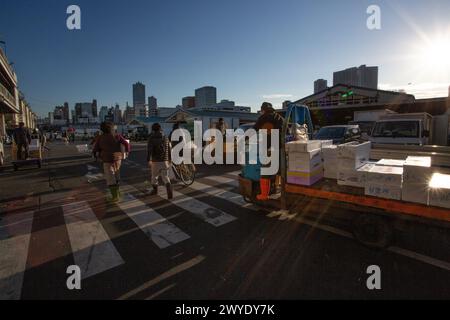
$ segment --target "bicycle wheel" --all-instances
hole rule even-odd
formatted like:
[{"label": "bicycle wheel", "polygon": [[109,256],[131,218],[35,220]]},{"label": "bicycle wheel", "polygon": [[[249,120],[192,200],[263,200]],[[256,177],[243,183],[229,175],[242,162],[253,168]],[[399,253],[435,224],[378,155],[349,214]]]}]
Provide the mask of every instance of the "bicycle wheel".
[{"label": "bicycle wheel", "polygon": [[183,164],[177,166],[177,170],[176,170],[181,180],[185,186],[189,186],[193,184],[195,180],[195,170],[189,165],[190,166]]}]

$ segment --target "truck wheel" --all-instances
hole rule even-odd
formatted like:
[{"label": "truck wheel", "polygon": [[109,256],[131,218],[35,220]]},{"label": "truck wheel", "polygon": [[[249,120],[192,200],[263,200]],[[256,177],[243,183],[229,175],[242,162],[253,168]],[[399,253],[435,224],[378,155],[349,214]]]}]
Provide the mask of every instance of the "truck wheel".
[{"label": "truck wheel", "polygon": [[380,216],[368,214],[362,214],[355,218],[353,225],[353,234],[357,240],[366,246],[379,249],[387,247],[391,242],[393,237],[393,228],[390,222],[386,219]]}]

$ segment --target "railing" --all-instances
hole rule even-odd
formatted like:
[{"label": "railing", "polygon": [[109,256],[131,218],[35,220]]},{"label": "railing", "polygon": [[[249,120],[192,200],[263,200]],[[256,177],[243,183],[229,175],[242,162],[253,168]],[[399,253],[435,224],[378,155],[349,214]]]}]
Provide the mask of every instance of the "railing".
[{"label": "railing", "polygon": [[18,112],[18,110],[14,96],[0,83],[0,95],[14,108],[14,112]]},{"label": "railing", "polygon": [[2,60],[7,70],[6,71],[11,75],[15,82],[16,81],[17,81],[16,75],[14,71],[11,67],[5,54],[1,48],[0,49],[0,60]]}]

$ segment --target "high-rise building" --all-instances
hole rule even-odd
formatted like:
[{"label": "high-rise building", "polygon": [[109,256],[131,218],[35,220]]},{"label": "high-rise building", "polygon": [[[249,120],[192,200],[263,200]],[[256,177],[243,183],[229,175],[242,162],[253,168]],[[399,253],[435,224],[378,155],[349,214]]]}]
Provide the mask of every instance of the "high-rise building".
[{"label": "high-rise building", "polygon": [[195,96],[188,96],[183,98],[182,99],[182,107],[185,108],[194,108],[195,106]]},{"label": "high-rise building", "polygon": [[95,98],[92,103],[92,115],[93,117],[97,117],[98,116],[97,101]]},{"label": "high-rise building", "polygon": [[146,116],[147,112],[146,111],[146,100],[145,86],[142,82],[138,82],[134,84],[133,85],[133,107],[135,111],[136,116]]},{"label": "high-rise building", "polygon": [[210,86],[206,86],[195,90],[195,106],[200,108],[209,107],[215,105],[217,102],[217,89],[214,87]]},{"label": "high-rise building", "polygon": [[107,106],[103,106],[100,108],[99,117],[100,122],[104,122],[106,117],[108,113],[108,108]]},{"label": "high-rise building", "polygon": [[366,65],[362,65],[358,67],[349,68],[341,71],[334,72],[333,77],[333,86],[340,84],[376,89],[378,88],[378,67],[367,67]]},{"label": "high-rise building", "polygon": [[114,123],[117,124],[121,124],[122,122],[122,112],[120,108],[119,104],[117,104],[115,105],[114,114]]},{"label": "high-rise building", "polygon": [[148,98],[148,115],[151,116],[156,116],[157,114],[157,98],[153,96],[149,97]]},{"label": "high-rise building", "polygon": [[317,93],[327,89],[328,87],[327,82],[328,81],[323,79],[319,79],[314,82],[314,93]]}]

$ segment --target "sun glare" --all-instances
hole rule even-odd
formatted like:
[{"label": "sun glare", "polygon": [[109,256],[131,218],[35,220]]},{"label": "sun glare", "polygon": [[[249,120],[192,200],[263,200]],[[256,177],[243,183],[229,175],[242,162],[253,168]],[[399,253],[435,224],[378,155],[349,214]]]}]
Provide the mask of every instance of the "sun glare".
[{"label": "sun glare", "polygon": [[428,39],[422,44],[418,51],[418,62],[423,68],[427,68],[428,71],[437,72],[447,72],[450,67],[450,35]]}]

